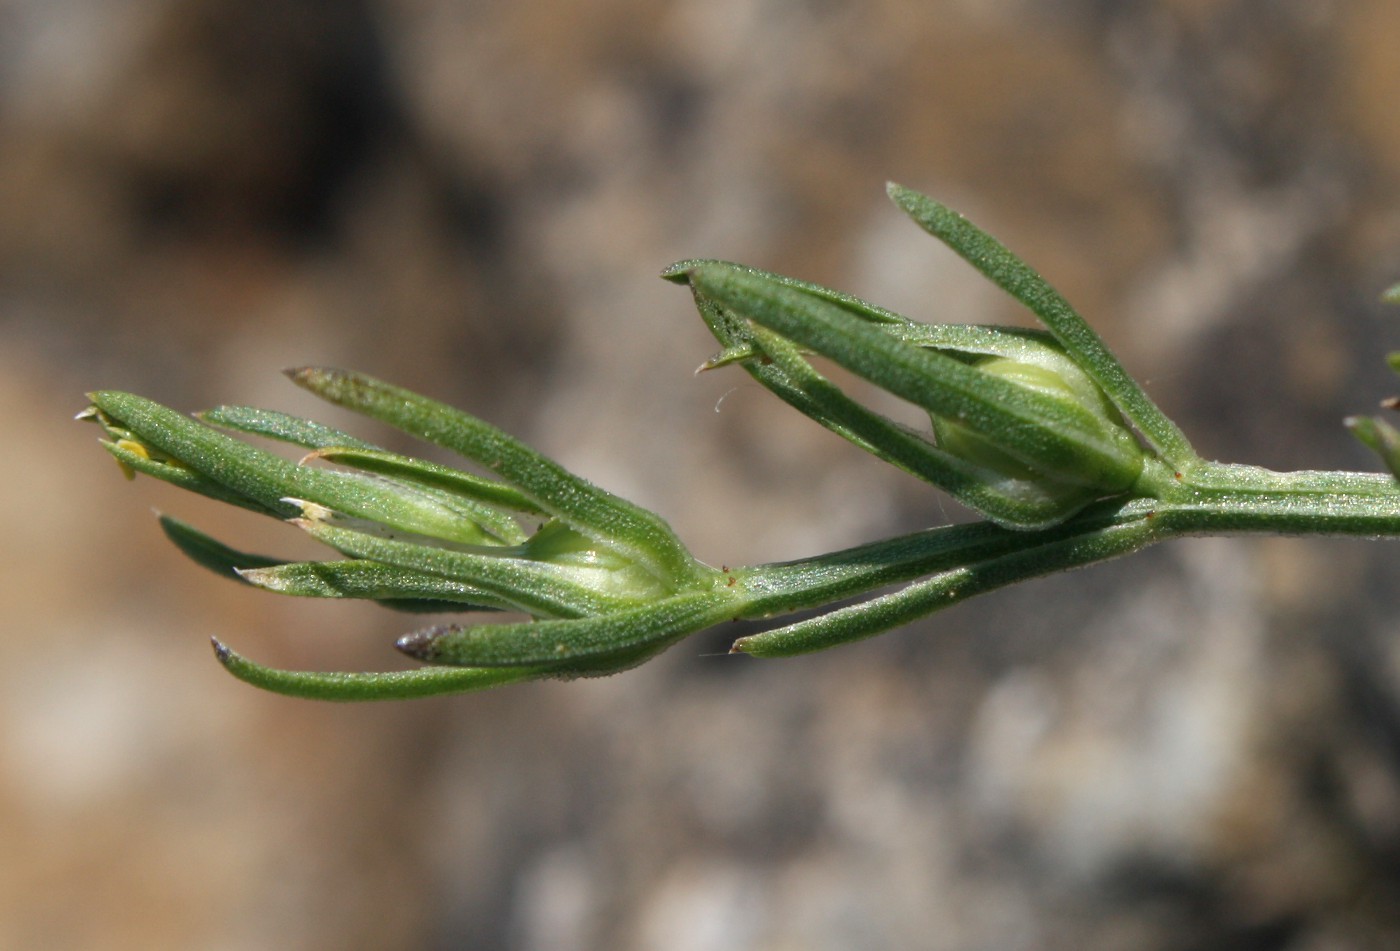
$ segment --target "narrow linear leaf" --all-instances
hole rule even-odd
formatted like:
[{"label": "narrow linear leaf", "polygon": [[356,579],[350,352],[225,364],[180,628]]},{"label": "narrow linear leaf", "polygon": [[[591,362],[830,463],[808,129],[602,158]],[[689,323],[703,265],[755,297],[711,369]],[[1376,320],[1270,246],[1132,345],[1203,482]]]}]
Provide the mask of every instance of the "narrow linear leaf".
[{"label": "narrow linear leaf", "polygon": [[988,325],[962,324],[933,324],[911,323],[886,331],[892,336],[908,344],[948,352],[972,355],[1000,356],[1019,361],[1033,359],[1040,347],[1057,343],[1053,336],[1044,331]]},{"label": "narrow linear leaf", "polygon": [[102,447],[126,470],[146,475],[198,495],[273,517],[285,517],[284,513],[238,493],[176,462],[153,458],[141,444],[125,440],[115,442],[101,442]]},{"label": "narrow linear leaf", "polygon": [[276,563],[266,566],[251,566],[238,572],[239,579],[262,589],[291,596],[347,599],[364,599],[385,602],[386,606],[417,611],[505,610],[512,607],[484,590],[459,581],[369,560]]},{"label": "narrow linear leaf", "polygon": [[302,461],[316,459],[380,475],[436,492],[443,492],[468,505],[467,511],[475,513],[478,520],[509,544],[519,543],[525,536],[518,524],[507,513],[498,511],[497,507],[521,513],[541,515],[546,513],[527,496],[510,486],[444,466],[385,451],[342,447],[337,446],[318,450]]},{"label": "narrow linear leaf", "polygon": [[909,318],[846,293],[754,267],[721,260],[707,259],[690,259],[672,264],[661,273],[662,278],[673,283],[688,284],[690,273],[700,268],[713,265],[746,273],[763,280],[801,291],[842,307],[873,324],[897,327],[914,323]]},{"label": "narrow linear leaf", "polygon": [[239,680],[271,692],[308,699],[349,702],[422,698],[431,696],[471,692],[552,675],[547,669],[497,667],[493,668],[429,667],[402,671],[366,673],[293,671],[267,667],[254,663],[214,639],[213,644],[217,658],[226,670]]},{"label": "narrow linear leaf", "polygon": [[[800,290],[839,306],[881,328],[892,337],[914,345],[940,350],[1000,356],[1016,359],[1025,357],[1033,344],[1054,339],[1053,335],[1041,330],[986,325],[920,322],[844,293],[760,269],[719,260],[691,259],[672,264],[660,276],[674,283],[687,283],[691,272],[703,266],[714,265],[744,272],[780,285]],[[759,349],[749,341],[736,341],[726,344],[722,353],[704,363],[703,369],[712,369],[761,356]]]},{"label": "narrow linear leaf", "polygon": [[275,411],[243,406],[221,406],[197,415],[204,422],[230,430],[274,439],[313,450],[302,464],[313,458],[384,476],[428,490],[448,492],[456,501],[459,513],[483,526],[505,544],[518,544],[527,536],[507,513],[498,511],[492,505],[533,515],[542,511],[522,494],[508,486],[446,467],[389,452],[341,431],[313,421]]},{"label": "narrow linear leaf", "polygon": [[539,511],[529,501],[509,487],[445,467],[389,452],[340,430],[309,420],[276,411],[244,406],[221,406],[195,415],[201,421],[227,430],[269,438],[312,450],[312,454],[300,461],[303,465],[313,458],[388,477],[426,492],[465,518],[481,527],[502,544],[518,544],[528,537],[509,514],[490,507],[496,505],[528,513]]},{"label": "narrow linear leaf", "polygon": [[918,224],[1038,316],[1053,335],[1166,460],[1178,466],[1186,465],[1198,458],[1184,435],[1131,377],[1095,331],[1049,283],[1001,243],[956,212],[919,193],[890,182],[886,188],[892,200]]},{"label": "narrow linear leaf", "polygon": [[309,458],[316,458],[436,488],[444,489],[481,502],[530,514],[546,514],[544,509],[534,504],[528,496],[508,485],[448,467],[385,451],[338,447],[329,447],[312,454]]},{"label": "narrow linear leaf", "polygon": [[163,514],[158,519],[163,532],[187,557],[220,576],[276,593],[303,596],[375,600],[392,609],[414,613],[480,610],[497,610],[504,607],[484,592],[453,581],[367,561],[319,562],[290,562],[235,550],[182,521]]},{"label": "narrow linear leaf", "polygon": [[[295,512],[284,499],[305,499],[351,515],[412,532],[469,544],[491,541],[478,525],[420,492],[366,474],[318,469],[304,466],[252,446],[164,406],[133,394],[106,391],[91,394],[94,406],[131,432],[135,439],[235,494],[285,518]],[[129,462],[135,468],[143,464],[140,459]]]},{"label": "narrow linear leaf", "polygon": [[[905,328],[920,326],[908,318],[848,294],[828,288],[757,268],[720,260],[691,259],[674,263],[662,272],[661,277],[674,283],[684,284],[688,282],[690,273],[699,268],[712,265],[740,271],[773,283],[799,290],[844,308],[853,314],[898,336],[905,332]],[[735,343],[727,346],[723,352],[705,363],[701,369],[710,370],[754,357],[757,353],[751,344]]]},{"label": "narrow linear leaf", "polygon": [[184,522],[161,513],[158,518],[161,529],[166,536],[177,548],[194,562],[219,575],[243,583],[247,583],[240,572],[249,569],[265,568],[283,564],[282,560],[238,551],[222,543]]},{"label": "narrow linear leaf", "polygon": [[497,428],[446,405],[363,375],[329,368],[305,368],[288,372],[293,381],[327,400],[368,415],[471,459],[515,486],[539,507],[604,545],[627,555],[669,586],[679,579],[694,579],[703,574],[668,525],[656,515],[587,482]]},{"label": "narrow linear leaf", "polygon": [[314,421],[271,410],[242,406],[220,406],[195,415],[204,422],[227,430],[268,438],[312,450],[334,447],[347,447],[369,450],[377,449],[374,445],[344,432]]},{"label": "narrow linear leaf", "polygon": [[1080,513],[1069,522],[1031,534],[982,522],[943,526],[795,561],[737,569],[732,572],[745,597],[745,618],[766,617],[816,607],[931,574],[949,571],[1052,542],[1058,542],[1154,517],[1154,501],[1134,500],[1125,503],[1106,501]]},{"label": "narrow linear leaf", "polygon": [[569,663],[574,664],[596,658],[607,658],[639,649],[668,645],[677,639],[734,616],[738,599],[727,590],[682,594],[646,605],[579,620],[551,620],[502,625],[444,626],[409,635],[400,641],[400,649],[426,662],[477,667],[487,667]]}]

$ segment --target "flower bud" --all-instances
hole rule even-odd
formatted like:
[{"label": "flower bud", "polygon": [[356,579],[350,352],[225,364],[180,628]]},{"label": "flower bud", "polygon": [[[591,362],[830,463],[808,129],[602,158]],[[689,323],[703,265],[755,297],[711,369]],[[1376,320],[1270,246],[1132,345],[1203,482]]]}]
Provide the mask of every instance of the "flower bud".
[{"label": "flower bud", "polygon": [[641,603],[674,594],[674,590],[628,557],[589,538],[559,520],[551,520],[543,525],[517,551],[521,557],[554,567],[564,577],[575,584],[609,598],[630,599]]},{"label": "flower bud", "polygon": [[940,449],[982,470],[988,482],[1016,495],[1030,487],[1057,500],[1069,511],[1093,500],[1128,490],[1139,477],[1144,463],[1144,450],[1114,405],[1088,375],[1052,341],[1036,336],[1007,333],[1007,346],[973,355],[955,353],[971,367],[991,377],[1010,383],[1029,396],[1024,405],[1041,415],[1040,425],[1056,438],[1042,451],[1039,442],[1020,433],[1015,439],[964,420],[932,415],[933,429]]}]

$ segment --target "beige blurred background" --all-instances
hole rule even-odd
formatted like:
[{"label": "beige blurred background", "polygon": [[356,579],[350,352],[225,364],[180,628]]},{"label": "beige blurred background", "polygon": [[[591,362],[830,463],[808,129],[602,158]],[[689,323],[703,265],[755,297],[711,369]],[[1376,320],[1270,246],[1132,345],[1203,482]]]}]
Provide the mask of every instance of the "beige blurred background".
[{"label": "beige blurred background", "polygon": [[1395,547],[1357,541],[1201,540],[1003,592],[862,645],[783,663],[722,656],[735,628],[698,637],[625,676],[396,705],[330,706],[263,695],[224,676],[207,648],[211,633],[265,663],[337,670],[402,666],[390,643],[414,622],[372,606],[296,602],[235,587],[185,562],[162,541],[150,509],[172,512],[251,550],[310,553],[294,531],[119,475],[87,427],[68,422],[89,388],[127,388],[189,411],[226,401],[269,405],[347,425],[281,379],[282,366],[344,364],[423,390],[505,426],[590,478],[663,513],[708,562],[793,558],[962,516],[929,488],[862,456],[732,371],[691,376],[714,347],[682,292],[654,276],[679,257],[724,256],[837,286],[925,319],[1023,321],[1026,317],[885,203],[889,178],[953,203],[1019,250],[1075,300],[1206,454],[1284,468],[1375,467],[1339,424],[1396,388],[1381,359],[1400,337],[1375,295],[1400,276],[1400,10],[1394,0],[926,0],[513,0],[0,0],[0,424],[7,474],[0,500],[0,947],[20,949],[996,949],[1373,949],[1400,945],[1400,565]]}]

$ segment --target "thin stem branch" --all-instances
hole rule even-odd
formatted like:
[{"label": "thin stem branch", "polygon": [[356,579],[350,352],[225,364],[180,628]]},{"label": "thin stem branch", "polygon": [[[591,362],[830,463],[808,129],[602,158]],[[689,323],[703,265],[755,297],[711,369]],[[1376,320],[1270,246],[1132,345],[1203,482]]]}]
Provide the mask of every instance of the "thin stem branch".
[{"label": "thin stem branch", "polygon": [[[1389,477],[1347,472],[1272,472],[1258,468],[1207,464],[1203,487],[1183,481],[1169,498],[1102,502],[1054,528],[1035,532],[1012,531],[982,523],[929,530],[800,561],[757,566],[739,571],[749,598],[743,616],[762,617],[833,603],[883,586],[923,578],[898,591],[737,641],[733,650],[760,656],[780,656],[811,651],[880,633],[969,598],[1017,582],[1113,558],[1168,539],[1187,536],[1262,533],[1400,538],[1400,483]],[[1227,487],[1231,473],[1239,477],[1234,487]]]}]

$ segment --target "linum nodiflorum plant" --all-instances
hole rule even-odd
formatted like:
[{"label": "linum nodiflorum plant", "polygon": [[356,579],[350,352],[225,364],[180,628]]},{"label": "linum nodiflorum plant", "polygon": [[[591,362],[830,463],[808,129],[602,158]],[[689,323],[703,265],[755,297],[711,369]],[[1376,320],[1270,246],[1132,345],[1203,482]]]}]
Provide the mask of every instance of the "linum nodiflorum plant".
[{"label": "linum nodiflorum plant", "polygon": [[[457,453],[479,467],[475,474],[399,455],[311,421],[248,407],[221,407],[192,418],[130,393],[96,392],[83,415],[105,429],[104,446],[124,468],[291,523],[343,556],[329,561],[297,562],[241,553],[166,515],[159,520],[168,537],[197,563],[248,585],[293,596],[367,599],[410,612],[518,612],[529,620],[432,625],[400,638],[397,647],[426,666],[384,673],[301,672],[264,668],[215,641],[216,656],[235,677],[277,692],[336,701],[404,698],[474,690],[522,680],[604,675],[635,666],[692,633],[728,620],[821,612],[739,639],[732,650],[762,657],[792,656],[871,636],[994,588],[1122,555],[1174,536],[1241,533],[1400,535],[1400,483],[1392,474],[1275,471],[1203,460],[1069,304],[1026,264],[963,217],[926,197],[893,184],[888,192],[900,209],[1038,316],[1045,330],[920,323],[838,292],[732,263],[694,260],[670,266],[662,277],[689,286],[701,315],[723,347],[705,368],[737,364],[785,402],[873,455],[937,486],[985,517],[981,522],[939,527],[791,562],[719,569],[699,563],[660,517],[596,487],[485,422],[422,396],[356,373],[314,367],[290,371],[291,380],[319,396]],[[811,363],[816,354],[928,412],[931,433],[897,423],[852,399]],[[1400,432],[1377,416],[1346,422],[1400,476]],[[310,451],[299,463],[255,447],[229,433],[269,437]]]}]

